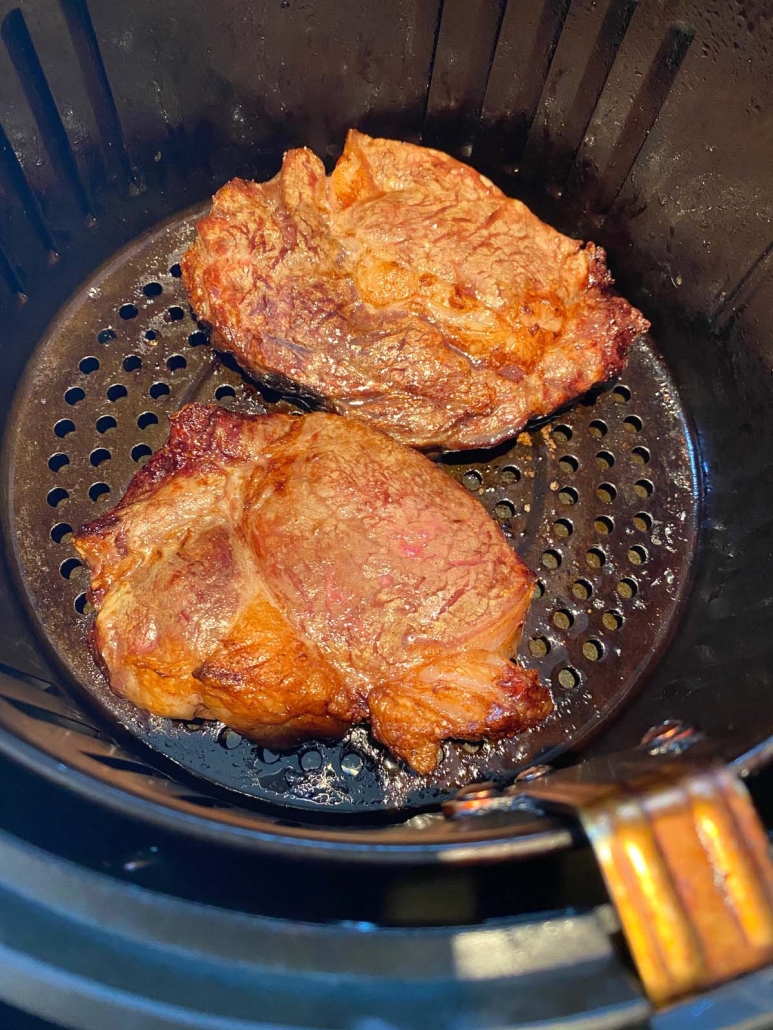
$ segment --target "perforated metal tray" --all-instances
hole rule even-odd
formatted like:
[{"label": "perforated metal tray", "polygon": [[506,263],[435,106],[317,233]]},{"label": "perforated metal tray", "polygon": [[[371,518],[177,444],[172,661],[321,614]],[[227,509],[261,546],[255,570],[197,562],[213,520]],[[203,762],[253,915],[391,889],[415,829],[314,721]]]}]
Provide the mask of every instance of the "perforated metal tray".
[{"label": "perforated metal tray", "polygon": [[194,399],[248,412],[292,409],[294,404],[244,377],[233,362],[212,352],[205,329],[195,322],[180,281],[177,261],[191,240],[199,210],[170,221],[119,253],[88,282],[54,323],[31,360],[12,413],[6,447],[6,522],[13,559],[34,619],[74,684],[104,714],[157,752],[207,781],[270,804],[348,813],[426,807],[470,780],[506,778],[528,763],[548,760],[588,737],[608,719],[642,681],[667,644],[688,582],[696,532],[698,481],[688,426],[673,383],[650,341],[634,346],[624,377],[493,452],[447,454],[439,462],[481,501],[529,566],[540,573],[539,594],[529,612],[518,660],[538,670],[554,694],[555,712],[541,727],[511,740],[483,745],[447,743],[437,774],[421,778],[393,759],[358,726],[336,745],[312,742],[280,755],[255,745],[220,724],[174,722],[149,716],[111,693],[86,644],[91,615],[86,599],[87,574],[70,544],[71,531],[117,501],[140,464],[166,439],[168,413]]}]

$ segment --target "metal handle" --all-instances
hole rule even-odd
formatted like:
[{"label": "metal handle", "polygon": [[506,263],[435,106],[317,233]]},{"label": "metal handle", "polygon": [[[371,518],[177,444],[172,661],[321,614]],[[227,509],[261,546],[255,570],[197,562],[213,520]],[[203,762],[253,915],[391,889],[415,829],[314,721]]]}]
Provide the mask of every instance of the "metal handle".
[{"label": "metal handle", "polygon": [[[687,738],[683,732],[669,735],[669,748],[652,747],[653,737],[646,741],[646,748],[592,761],[559,772],[531,770],[505,793],[512,800],[527,798],[572,814],[580,821],[593,848],[645,989],[654,1003],[663,1004],[773,962],[773,872],[766,835],[745,786],[731,770],[700,748],[680,756],[698,737]],[[468,794],[457,802],[460,814],[480,812],[497,800],[489,792],[483,798]]]}]

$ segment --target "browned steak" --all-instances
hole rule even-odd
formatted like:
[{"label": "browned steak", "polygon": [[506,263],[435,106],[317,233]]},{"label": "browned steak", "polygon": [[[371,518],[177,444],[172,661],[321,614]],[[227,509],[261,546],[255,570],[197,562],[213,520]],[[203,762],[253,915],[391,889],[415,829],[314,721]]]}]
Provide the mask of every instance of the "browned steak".
[{"label": "browned steak", "polygon": [[193,404],[173,415],[170,439],[135,476],[118,506],[78,532],[74,543],[92,571],[91,600],[97,610],[93,641],[114,691],[157,715],[186,719],[197,716],[221,720],[259,742],[280,747],[308,737],[337,737],[352,723],[369,720],[376,737],[422,773],[434,769],[441,740],[497,738],[531,727],[551,712],[552,700],[535,676],[507,659],[521,631],[534,580],[480,504],[425,457],[365,425],[329,414],[241,416],[217,407]]},{"label": "browned steak", "polygon": [[351,131],[335,171],[327,178],[321,161],[306,148],[287,152],[280,174],[265,184],[234,179],[215,195],[211,213],[199,223],[197,239],[182,261],[184,281],[198,317],[212,325],[214,346],[233,353],[248,373],[290,381],[325,399],[330,409],[373,425],[403,442],[422,448],[472,448],[492,445],[520,430],[531,417],[544,415],[620,371],[632,341],[649,327],[642,314],[613,292],[603,250],[562,236],[471,168],[440,152]]}]

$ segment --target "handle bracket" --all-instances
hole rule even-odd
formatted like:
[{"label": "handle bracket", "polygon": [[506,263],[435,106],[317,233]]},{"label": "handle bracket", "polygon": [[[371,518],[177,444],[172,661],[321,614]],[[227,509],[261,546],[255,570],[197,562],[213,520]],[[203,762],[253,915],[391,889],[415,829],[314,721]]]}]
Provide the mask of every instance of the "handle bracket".
[{"label": "handle bracket", "polygon": [[733,771],[713,756],[706,741],[696,735],[698,746],[688,749],[653,747],[649,740],[640,748],[555,771],[543,767],[537,776],[526,775],[501,793],[489,786],[476,793],[474,787],[445,809],[450,816],[464,817],[531,803],[574,816],[581,823],[596,856],[642,982],[651,1000],[658,1006],[773,962],[773,872],[766,834],[745,786]]}]

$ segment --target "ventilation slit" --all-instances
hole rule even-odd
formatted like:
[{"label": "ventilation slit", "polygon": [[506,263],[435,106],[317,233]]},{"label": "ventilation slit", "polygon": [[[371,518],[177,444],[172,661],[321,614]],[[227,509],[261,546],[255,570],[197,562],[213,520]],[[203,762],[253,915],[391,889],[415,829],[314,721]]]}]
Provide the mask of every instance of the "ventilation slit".
[{"label": "ventilation slit", "polygon": [[81,70],[87,93],[109,159],[115,163],[126,184],[136,184],[136,178],[132,167],[112,90],[107,75],[86,0],[60,0],[60,6],[63,12]]},{"label": "ventilation slit", "polygon": [[10,193],[14,193],[19,199],[28,223],[50,255],[56,255],[56,247],[50,230],[46,222],[36,196],[31,188],[17,157],[2,126],[0,124],[0,178]]},{"label": "ventilation slit", "polygon": [[41,133],[41,137],[54,165],[68,184],[82,213],[93,218],[90,200],[83,182],[65,129],[20,8],[14,8],[3,20],[0,32],[25,94]]}]

